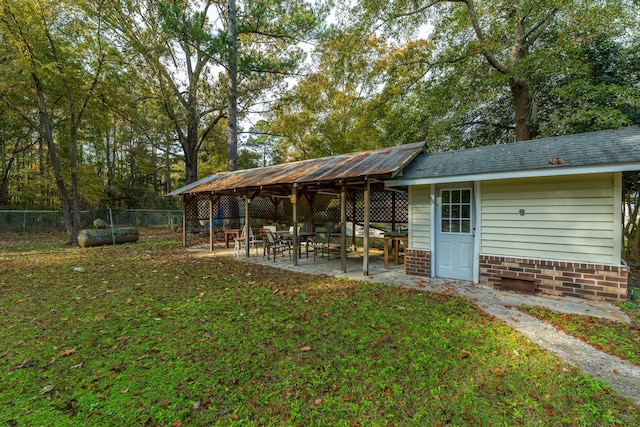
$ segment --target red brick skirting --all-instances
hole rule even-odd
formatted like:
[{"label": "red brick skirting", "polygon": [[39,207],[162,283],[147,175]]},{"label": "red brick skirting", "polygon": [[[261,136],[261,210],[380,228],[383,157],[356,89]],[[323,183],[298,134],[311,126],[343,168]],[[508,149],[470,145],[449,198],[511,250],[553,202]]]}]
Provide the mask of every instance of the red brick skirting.
[{"label": "red brick skirting", "polygon": [[409,249],[405,249],[404,256],[405,254],[405,270],[407,274],[430,277],[431,275],[431,251]]},{"label": "red brick skirting", "polygon": [[503,279],[513,279],[521,281],[529,281],[535,283],[535,292],[549,295],[574,297],[602,301],[625,301],[627,297],[628,268],[623,266],[617,266],[528,259],[480,255],[479,279],[481,283],[500,287]]}]

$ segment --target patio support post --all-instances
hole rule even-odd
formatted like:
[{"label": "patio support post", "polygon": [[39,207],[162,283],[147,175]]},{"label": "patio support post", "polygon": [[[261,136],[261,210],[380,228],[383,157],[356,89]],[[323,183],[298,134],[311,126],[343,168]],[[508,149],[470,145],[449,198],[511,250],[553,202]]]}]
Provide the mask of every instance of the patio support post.
[{"label": "patio support post", "polygon": [[250,195],[248,191],[245,197],[245,225],[247,228],[245,235],[245,254],[247,258],[250,256],[250,248],[249,244],[250,240],[250,210],[249,212]]},{"label": "patio support post", "polygon": [[183,226],[183,247],[187,248],[187,197],[186,193],[183,197],[183,216],[182,220]]},{"label": "patio support post", "polygon": [[296,266],[298,265],[298,248],[299,244],[298,237],[298,219],[297,186],[295,183],[292,188],[290,199],[292,204],[293,228],[293,237],[292,235],[293,243],[293,265]]},{"label": "patio support post", "polygon": [[343,182],[341,192],[341,222],[340,226],[341,240],[341,268],[343,273],[347,273],[347,267],[346,244],[347,241],[346,236],[346,226],[347,216],[346,212],[347,202],[347,187]]},{"label": "patio support post", "polygon": [[363,235],[363,274],[368,277],[369,273],[369,231],[370,209],[370,182],[367,178],[365,182],[364,193],[364,211],[363,228],[364,226]]},{"label": "patio support post", "polygon": [[356,202],[356,194],[355,192],[351,194],[352,214],[352,248],[354,252],[357,252],[357,245],[356,236],[357,225]]},{"label": "patio support post", "polygon": [[214,198],[213,194],[210,194],[209,203],[210,212],[209,215],[209,240],[210,252],[214,252]]}]

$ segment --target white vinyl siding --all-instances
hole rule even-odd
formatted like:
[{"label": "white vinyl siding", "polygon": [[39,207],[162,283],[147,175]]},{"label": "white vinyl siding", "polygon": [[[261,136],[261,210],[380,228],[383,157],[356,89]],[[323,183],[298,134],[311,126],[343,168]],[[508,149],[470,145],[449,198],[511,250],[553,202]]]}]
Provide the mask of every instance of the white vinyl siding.
[{"label": "white vinyl siding", "polygon": [[482,183],[481,224],[482,235],[481,250],[482,255],[491,255],[610,264],[620,264],[619,240],[615,235],[619,218],[615,194],[621,190],[613,172],[600,174],[487,181]]},{"label": "white vinyl siding", "polygon": [[430,230],[431,222],[431,210],[430,206],[431,186],[427,185],[413,186],[409,188],[409,225],[408,229],[409,235],[409,247],[412,249],[430,250],[430,242],[431,234]]}]

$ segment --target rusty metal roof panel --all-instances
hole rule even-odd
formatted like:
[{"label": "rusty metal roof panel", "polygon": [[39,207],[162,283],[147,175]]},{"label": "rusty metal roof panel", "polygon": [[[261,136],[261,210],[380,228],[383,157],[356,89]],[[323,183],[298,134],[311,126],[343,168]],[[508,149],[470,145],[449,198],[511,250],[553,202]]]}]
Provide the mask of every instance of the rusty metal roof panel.
[{"label": "rusty metal roof panel", "polygon": [[399,170],[424,151],[424,143],[416,143],[368,151],[307,160],[259,168],[219,173],[174,191],[168,195],[210,192],[222,192],[297,184],[328,182],[338,180],[350,180],[372,176],[383,176],[390,175]]},{"label": "rusty metal roof panel", "polygon": [[191,192],[189,190],[196,187],[201,185],[212,181],[219,177],[223,172],[217,174],[208,176],[199,180],[177,189],[171,192],[166,194],[165,197],[187,193]]}]

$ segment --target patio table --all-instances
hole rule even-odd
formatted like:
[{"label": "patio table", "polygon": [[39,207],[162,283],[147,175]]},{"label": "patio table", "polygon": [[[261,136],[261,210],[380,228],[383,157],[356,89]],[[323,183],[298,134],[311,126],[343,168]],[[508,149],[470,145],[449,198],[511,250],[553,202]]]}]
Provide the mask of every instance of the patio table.
[{"label": "patio table", "polygon": [[391,240],[394,253],[394,260],[396,265],[400,264],[399,263],[399,242],[402,241],[406,248],[408,244],[408,235],[404,233],[385,233],[384,238],[384,268],[388,270],[389,268],[389,243]]},{"label": "patio table", "polygon": [[226,248],[229,248],[229,242],[231,238],[236,239],[236,238],[240,238],[242,233],[242,229],[228,229],[224,230],[224,236]]}]

